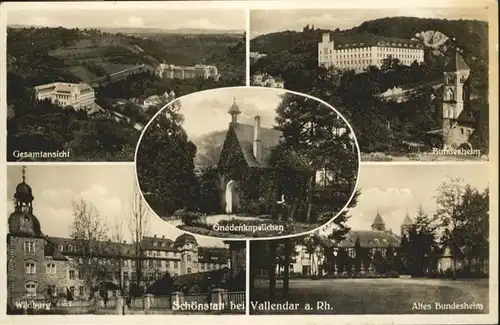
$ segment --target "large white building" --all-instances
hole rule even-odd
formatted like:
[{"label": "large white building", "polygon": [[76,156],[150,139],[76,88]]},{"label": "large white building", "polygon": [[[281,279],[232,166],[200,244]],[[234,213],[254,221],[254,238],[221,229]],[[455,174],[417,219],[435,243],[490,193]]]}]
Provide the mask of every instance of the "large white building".
[{"label": "large white building", "polygon": [[357,72],[361,72],[369,66],[374,66],[381,67],[384,59],[391,57],[399,59],[402,64],[406,65],[410,65],[415,61],[420,62],[424,62],[424,50],[422,44],[415,40],[391,38],[368,34],[364,34],[349,36],[336,36],[332,37],[330,33],[324,33],[321,42],[318,43],[318,65],[323,65],[327,67],[335,67],[342,70],[352,69]]},{"label": "large white building", "polygon": [[72,106],[75,110],[90,109],[94,106],[95,97],[95,93],[92,87],[85,83],[77,83],[79,84],[60,82],[53,82],[55,83],[45,84],[34,87],[36,99],[40,101],[48,99],[53,103],[62,106]]},{"label": "large white building", "polygon": [[198,64],[194,66],[178,66],[170,64],[161,63],[154,72],[159,78],[166,79],[189,79],[199,77],[206,79],[211,78],[217,80],[219,79],[219,75],[217,67],[212,65],[204,65]]}]

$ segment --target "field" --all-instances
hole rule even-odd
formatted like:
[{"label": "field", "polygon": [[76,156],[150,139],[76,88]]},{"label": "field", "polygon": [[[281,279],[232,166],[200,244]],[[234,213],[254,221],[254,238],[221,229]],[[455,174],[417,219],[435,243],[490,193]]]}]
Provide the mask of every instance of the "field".
[{"label": "field", "polygon": [[[317,280],[305,279],[291,279],[290,284],[290,292],[286,300],[290,303],[299,303],[298,311],[283,311],[273,313],[289,314],[442,314],[465,314],[488,313],[489,302],[488,279],[476,280],[452,280],[391,278],[389,279],[321,279]],[[257,280],[253,291],[250,295],[250,301],[265,302],[268,295],[268,280]],[[482,304],[484,309],[452,310],[440,310],[435,308],[435,303],[450,304],[455,303]],[[331,310],[314,310],[306,311],[303,306],[308,302],[315,309],[318,302],[326,302],[331,306]],[[414,309],[414,303],[421,303],[433,305],[431,309],[425,310]],[[276,297],[280,296],[282,289],[282,281],[278,280],[276,286]],[[250,314],[270,314],[274,312],[268,311],[252,310],[251,306]]]}]

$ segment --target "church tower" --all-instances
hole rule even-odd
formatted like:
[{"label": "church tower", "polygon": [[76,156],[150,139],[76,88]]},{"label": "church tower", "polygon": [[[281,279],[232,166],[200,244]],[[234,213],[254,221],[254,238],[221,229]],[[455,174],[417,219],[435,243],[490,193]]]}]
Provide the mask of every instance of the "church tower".
[{"label": "church tower", "polygon": [[406,234],[407,236],[409,229],[413,223],[411,217],[410,217],[408,212],[407,212],[404,220],[402,225],[401,226],[401,236],[402,236]]},{"label": "church tower", "polygon": [[237,104],[236,103],[235,99],[234,99],[232,104],[229,109],[228,112],[231,116],[231,123],[234,124],[238,123],[237,120],[239,114],[241,114],[241,112]]},{"label": "church tower", "polygon": [[371,227],[373,231],[384,231],[386,230],[385,225],[385,223],[382,218],[378,210],[377,213],[373,223],[372,223]]},{"label": "church tower", "polygon": [[[456,131],[457,123],[460,118],[465,106],[464,104],[467,102],[468,92],[466,88],[466,82],[470,75],[470,68],[459,53],[458,49],[454,48],[449,63],[445,66],[444,73],[443,100],[442,113],[443,140],[445,147],[456,146],[458,142],[463,142],[458,140],[456,135],[460,135]],[[460,130],[460,133],[464,133],[464,130]]]},{"label": "church tower", "polygon": [[36,297],[43,291],[43,283],[45,252],[45,238],[41,230],[39,221],[33,213],[33,196],[31,187],[26,182],[25,171],[25,167],[22,167],[22,180],[16,187],[16,191],[14,195],[14,210],[9,217],[8,221],[9,231],[7,237],[7,293],[8,303],[12,305],[17,299],[24,299],[27,295],[32,298]]}]

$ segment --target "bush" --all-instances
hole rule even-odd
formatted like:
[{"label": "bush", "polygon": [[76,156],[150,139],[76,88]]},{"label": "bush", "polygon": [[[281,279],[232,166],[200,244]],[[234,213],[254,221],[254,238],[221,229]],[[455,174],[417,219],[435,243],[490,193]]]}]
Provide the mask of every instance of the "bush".
[{"label": "bush", "polygon": [[188,211],[186,210],[188,209],[185,208],[175,211],[173,215],[174,219],[181,219],[182,223],[185,225],[191,226],[195,224],[196,223],[200,222],[202,215],[202,214],[195,212]]},{"label": "bush", "polygon": [[260,205],[259,203],[254,201],[249,201],[251,202],[247,202],[242,208],[243,213],[253,216],[256,216],[260,214]]},{"label": "bush", "polygon": [[388,271],[385,275],[386,277],[395,278],[399,278],[399,274],[395,271],[391,270],[392,271]]}]

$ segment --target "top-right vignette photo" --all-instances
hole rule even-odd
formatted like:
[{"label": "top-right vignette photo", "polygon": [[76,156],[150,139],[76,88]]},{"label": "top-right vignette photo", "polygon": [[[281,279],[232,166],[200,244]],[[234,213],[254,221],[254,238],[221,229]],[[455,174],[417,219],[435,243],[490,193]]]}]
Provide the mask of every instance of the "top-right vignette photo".
[{"label": "top-right vignette photo", "polygon": [[488,50],[488,9],[484,7],[474,8],[342,9],[252,10],[250,16],[250,63],[251,85],[283,88],[311,95],[327,102],[337,109],[351,124],[359,143],[362,161],[486,161],[489,155]]}]

